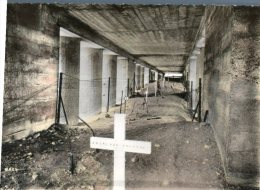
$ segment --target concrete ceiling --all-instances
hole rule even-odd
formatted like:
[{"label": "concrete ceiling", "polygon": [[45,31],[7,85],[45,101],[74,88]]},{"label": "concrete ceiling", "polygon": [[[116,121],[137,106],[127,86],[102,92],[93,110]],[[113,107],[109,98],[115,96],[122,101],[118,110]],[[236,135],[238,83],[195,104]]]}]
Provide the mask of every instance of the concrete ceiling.
[{"label": "concrete ceiling", "polygon": [[133,55],[162,71],[181,71],[184,69],[184,65],[191,51],[204,11],[204,6],[185,6],[163,5],[82,5],[71,5],[64,5],[69,14],[86,24],[98,33],[106,38],[116,45]]}]

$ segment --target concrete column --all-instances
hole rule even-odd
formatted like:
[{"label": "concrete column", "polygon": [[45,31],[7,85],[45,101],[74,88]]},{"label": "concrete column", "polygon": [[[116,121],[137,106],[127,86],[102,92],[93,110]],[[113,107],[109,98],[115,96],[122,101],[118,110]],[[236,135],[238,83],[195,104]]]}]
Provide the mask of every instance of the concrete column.
[{"label": "concrete column", "polygon": [[189,81],[192,81],[193,83],[192,100],[193,103],[192,108],[194,110],[196,109],[197,101],[197,96],[196,92],[197,84],[197,74],[196,70],[197,66],[197,58],[196,56],[192,56],[189,63]]},{"label": "concrete column", "polygon": [[140,79],[140,88],[144,88],[144,68],[145,67],[141,66]]},{"label": "concrete column", "polygon": [[[80,58],[80,39],[78,38],[66,37],[60,37],[60,70],[63,74],[64,72],[63,78],[62,93],[62,97],[64,104],[65,110],[69,125],[77,125],[78,123],[79,107],[79,80]],[[62,109],[61,110],[61,121],[64,122],[65,120],[64,113]]]},{"label": "concrete column", "polygon": [[155,71],[155,81],[159,80],[158,79],[158,73],[159,72]]},{"label": "concrete column", "polygon": [[145,85],[149,84],[149,79],[150,75],[149,68],[146,68],[145,66],[144,71],[144,85]]},{"label": "concrete column", "polygon": [[79,113],[80,115],[83,119],[92,116],[101,112],[102,100],[102,67],[103,55],[103,51],[102,49],[94,48],[89,48],[87,44],[85,42],[81,42],[80,61],[80,100]]},{"label": "concrete column", "polygon": [[135,75],[134,77],[135,73],[135,65],[133,61],[129,59],[128,62],[128,70],[129,86],[129,96],[133,95],[135,89],[134,88],[134,81]]},{"label": "concrete column", "polygon": [[136,82],[136,89],[139,90],[140,90],[141,86],[141,66],[138,64],[136,64],[135,68],[136,78],[135,76]]},{"label": "concrete column", "polygon": [[[103,59],[102,78],[102,112],[106,111],[107,106],[108,102],[108,87],[110,87],[109,94],[109,105],[110,107],[115,105],[116,103],[116,86],[117,68],[117,55],[105,54],[103,54]],[[108,84],[109,78],[110,76],[110,85]]]},{"label": "concrete column", "polygon": [[158,76],[158,80],[162,80],[163,79],[163,75],[160,73]]},{"label": "concrete column", "polygon": [[149,84],[153,79],[153,73],[151,69],[149,69]]},{"label": "concrete column", "polygon": [[155,81],[155,71],[153,70],[151,70],[151,80],[154,81]]},{"label": "concrete column", "polygon": [[127,94],[127,90],[128,72],[128,59],[124,58],[122,58],[118,57],[117,62],[117,74],[116,91],[116,104],[119,105],[121,104],[122,90],[123,92],[123,99]]}]

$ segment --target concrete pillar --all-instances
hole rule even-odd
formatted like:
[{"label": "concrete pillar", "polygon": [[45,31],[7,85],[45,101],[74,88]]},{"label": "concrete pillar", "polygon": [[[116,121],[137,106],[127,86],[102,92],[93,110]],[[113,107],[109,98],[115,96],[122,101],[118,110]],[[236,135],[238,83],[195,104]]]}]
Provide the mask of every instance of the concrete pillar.
[{"label": "concrete pillar", "polygon": [[122,90],[123,92],[123,99],[127,94],[127,90],[128,72],[128,59],[124,58],[118,57],[117,62],[117,73],[116,90],[116,104],[119,105],[121,104]]},{"label": "concrete pillar", "polygon": [[[102,78],[102,112],[106,111],[108,102],[108,96],[109,98],[109,107],[114,106],[116,103],[116,86],[117,68],[117,55],[105,54],[103,54],[103,59]],[[110,87],[109,93],[109,97],[108,94],[108,87]],[[110,85],[108,84],[109,78],[110,76]]]},{"label": "concrete pillar", "polygon": [[151,76],[152,74],[151,79],[153,81],[155,81],[155,71],[153,70],[151,70]]},{"label": "concrete pillar", "polygon": [[[69,125],[77,125],[78,123],[79,107],[79,80],[80,58],[80,39],[78,38],[66,37],[60,37],[60,69],[59,69],[63,74],[62,97],[64,104],[64,106]],[[64,122],[65,120],[64,113],[62,109],[61,110],[61,121]]]},{"label": "concrete pillar", "polygon": [[145,67],[141,66],[140,79],[140,88],[144,88],[144,68]]},{"label": "concrete pillar", "polygon": [[89,47],[85,42],[81,42],[80,61],[80,99],[79,97],[80,102],[79,111],[80,117],[85,118],[92,116],[101,112],[102,100],[102,67],[103,55],[103,51],[102,49],[94,48],[89,48]]},{"label": "concrete pillar", "polygon": [[136,77],[136,89],[139,90],[140,90],[141,86],[141,66],[138,64],[136,64],[135,71],[136,75],[135,79]]},{"label": "concrete pillar", "polygon": [[129,96],[133,95],[135,88],[134,90],[134,86],[135,70],[135,65],[133,61],[129,59],[128,62],[128,70],[129,86]]},{"label": "concrete pillar", "polygon": [[189,63],[189,81],[193,82],[192,100],[193,103],[192,108],[194,110],[196,109],[197,101],[197,96],[196,92],[197,84],[197,74],[196,70],[197,66],[197,58],[196,56],[192,56]]},{"label": "concrete pillar", "polygon": [[163,78],[163,74],[159,73],[161,74],[158,74],[158,80],[162,80]]},{"label": "concrete pillar", "polygon": [[149,69],[149,84],[152,80],[153,82],[153,73],[151,69]]},{"label": "concrete pillar", "polygon": [[145,66],[144,71],[144,85],[145,85],[149,84],[149,80],[150,76],[149,68],[146,68]]},{"label": "concrete pillar", "polygon": [[159,72],[155,71],[155,81],[159,80],[158,79],[158,73]]}]

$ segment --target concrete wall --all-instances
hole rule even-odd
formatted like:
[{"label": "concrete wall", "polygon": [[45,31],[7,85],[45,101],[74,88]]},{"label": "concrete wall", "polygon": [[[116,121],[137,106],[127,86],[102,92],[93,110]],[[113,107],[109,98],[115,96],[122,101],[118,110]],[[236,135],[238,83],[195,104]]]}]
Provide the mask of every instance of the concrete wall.
[{"label": "concrete wall", "polygon": [[[227,161],[228,169],[235,177],[247,179],[247,178],[252,179],[259,175],[260,169],[260,117],[260,82],[259,78],[260,74],[259,66],[260,64],[260,53],[259,49],[260,45],[260,13],[258,8],[251,8],[239,7],[234,8],[232,28],[233,35],[232,38],[231,71],[230,101],[230,117],[229,124],[231,133],[228,140],[229,157]],[[260,186],[259,179],[254,181],[258,181],[258,186]]]},{"label": "concrete wall", "polygon": [[[65,110],[69,125],[77,125],[78,123],[79,107],[79,83],[80,61],[80,38],[62,37],[60,39],[60,57],[59,62],[61,68],[59,70],[63,73],[62,96],[63,101]],[[61,120],[65,121],[64,118],[63,110],[61,108]]]},{"label": "concrete wall", "polygon": [[124,98],[127,94],[127,90],[128,72],[128,60],[126,59],[118,59],[117,62],[117,70],[116,93],[116,104],[119,105],[121,104],[122,90],[123,92],[123,100],[124,102]]},{"label": "concrete wall", "polygon": [[102,111],[106,111],[107,107],[108,99],[108,82],[110,76],[110,88],[109,101],[109,105],[110,107],[115,105],[116,103],[116,86],[117,68],[117,55],[103,55],[103,59],[102,78]]},{"label": "concrete wall", "polygon": [[81,43],[80,58],[80,99],[79,97],[80,102],[79,109],[80,117],[85,118],[89,118],[87,117],[92,116],[101,112],[102,100],[102,67],[103,55],[103,51],[104,50],[85,47],[83,46],[84,42]]},{"label": "concrete wall", "polygon": [[47,128],[55,122],[56,98],[56,93],[59,56],[59,28],[46,6],[42,5],[32,5],[28,4],[24,5],[12,4],[8,4],[7,23],[6,59],[5,73],[4,104],[3,140],[18,139],[22,138],[34,132]]},{"label": "concrete wall", "polygon": [[260,158],[259,153],[260,152],[259,145],[260,138],[259,121],[259,53],[258,49],[259,45],[260,23],[260,15],[256,8],[237,7],[233,8],[225,7],[212,7],[206,9],[206,40],[205,55],[204,78],[204,97],[209,101],[203,103],[204,109],[209,109],[209,120],[215,132],[224,165],[227,181],[231,183],[238,183],[250,185],[259,185],[256,178],[259,177]]}]

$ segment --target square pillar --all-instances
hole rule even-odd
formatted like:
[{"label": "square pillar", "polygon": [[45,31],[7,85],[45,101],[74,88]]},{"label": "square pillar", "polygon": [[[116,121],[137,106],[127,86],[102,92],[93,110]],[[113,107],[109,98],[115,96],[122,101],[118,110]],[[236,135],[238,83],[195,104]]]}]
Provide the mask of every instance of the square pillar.
[{"label": "square pillar", "polygon": [[158,79],[158,73],[159,72],[155,71],[155,81],[159,80]]},{"label": "square pillar", "polygon": [[127,96],[127,92],[128,76],[128,59],[124,58],[118,57],[117,62],[117,73],[116,90],[116,104],[119,105],[121,104],[122,90],[123,92],[123,99],[124,101],[124,97]]},{"label": "square pillar", "polygon": [[129,97],[133,95],[135,91],[134,87],[135,73],[135,65],[133,61],[129,59],[128,62],[128,72],[129,86],[129,90],[128,95]]},{"label": "square pillar", "polygon": [[[71,125],[77,125],[78,123],[79,107],[79,80],[80,58],[80,39],[78,38],[66,37],[60,37],[60,57],[59,61],[60,69],[59,67],[60,72],[65,73],[63,74],[62,93],[62,97],[66,114],[68,120],[68,124]],[[62,123],[65,123],[65,116],[63,111],[61,108],[61,112],[60,114]]]},{"label": "square pillar", "polygon": [[79,101],[80,99],[79,113],[80,117],[85,118],[92,116],[101,112],[102,100],[102,67],[103,55],[103,51],[102,49],[94,48],[90,48],[84,43],[86,42],[81,42],[80,61],[80,96]]},{"label": "square pillar", "polygon": [[192,110],[195,110],[196,109],[197,101],[198,103],[197,98],[196,90],[197,86],[197,74],[196,70],[197,66],[197,58],[196,56],[192,56],[189,63],[189,81],[193,83],[192,96]]},{"label": "square pillar", "polygon": [[140,88],[144,88],[144,68],[145,67],[141,66],[140,79]]},{"label": "square pillar", "polygon": [[[108,100],[109,102],[109,107],[114,106],[116,103],[116,86],[117,68],[117,55],[103,54],[103,59],[102,78],[102,112],[105,112],[107,108]],[[108,84],[109,82],[109,77],[110,79],[110,84]],[[109,90],[107,89],[110,88]],[[109,96],[108,94],[109,91]],[[109,101],[108,99],[109,97]]]},{"label": "square pillar", "polygon": [[150,73],[149,68],[146,68],[145,66],[144,71],[144,85],[150,84],[149,83]]},{"label": "square pillar", "polygon": [[141,86],[141,66],[138,64],[136,64],[135,68],[136,78],[135,76],[136,84],[136,90],[140,90]]}]

